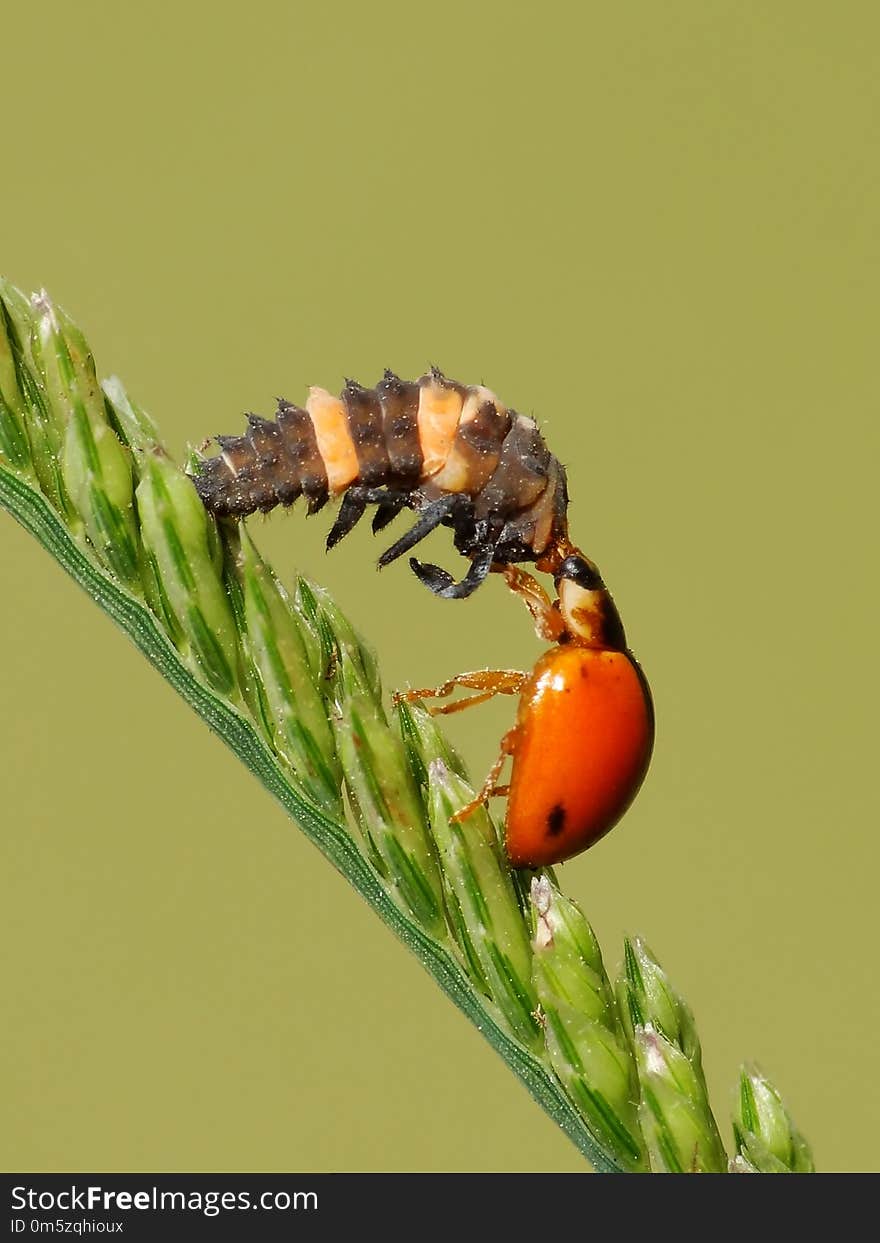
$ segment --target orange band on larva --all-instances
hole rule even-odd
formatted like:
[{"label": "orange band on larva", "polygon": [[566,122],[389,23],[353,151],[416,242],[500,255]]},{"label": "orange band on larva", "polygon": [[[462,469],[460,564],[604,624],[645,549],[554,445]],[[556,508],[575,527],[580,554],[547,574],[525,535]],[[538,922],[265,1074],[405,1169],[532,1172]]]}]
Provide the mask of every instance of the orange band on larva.
[{"label": "orange band on larva", "polygon": [[470,464],[464,456],[453,447],[441,469],[432,475],[431,481],[434,487],[446,492],[455,493],[463,492],[467,488],[470,475]]},{"label": "orange band on larva", "polygon": [[419,440],[423,458],[422,473],[424,479],[430,478],[442,467],[448,458],[462,413],[463,401],[459,391],[434,383],[430,383],[421,388],[417,419]]},{"label": "orange band on larva", "polygon": [[475,418],[482,406],[489,404],[493,406],[498,414],[503,416],[506,412],[506,408],[494,392],[483,385],[470,387],[462,409],[460,424],[467,424]]},{"label": "orange band on larva", "polygon": [[[431,481],[434,487],[443,491],[459,493],[466,491],[471,481],[473,468],[471,459],[457,448],[454,437],[448,456],[440,469],[431,476]],[[492,405],[499,416],[506,414],[505,408],[496,395],[489,389],[483,386],[475,386],[468,388],[457,427],[455,432],[471,423],[486,404]]]},{"label": "orange band on larva", "polygon": [[325,465],[329,490],[333,493],[343,492],[357,477],[359,469],[356,449],[350,433],[348,416],[343,402],[322,388],[314,386],[310,388],[306,408],[312,422],[320,455]]}]

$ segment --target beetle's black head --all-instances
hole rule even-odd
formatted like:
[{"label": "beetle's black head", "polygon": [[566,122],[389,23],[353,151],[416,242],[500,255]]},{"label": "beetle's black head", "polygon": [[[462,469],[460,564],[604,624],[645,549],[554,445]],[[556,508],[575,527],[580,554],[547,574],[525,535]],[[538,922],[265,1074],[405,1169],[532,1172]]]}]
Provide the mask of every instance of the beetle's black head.
[{"label": "beetle's black head", "polygon": [[554,575],[554,579],[558,592],[562,582],[570,582],[588,591],[592,591],[602,588],[604,584],[600,573],[595,565],[580,554],[572,554],[565,558]]}]

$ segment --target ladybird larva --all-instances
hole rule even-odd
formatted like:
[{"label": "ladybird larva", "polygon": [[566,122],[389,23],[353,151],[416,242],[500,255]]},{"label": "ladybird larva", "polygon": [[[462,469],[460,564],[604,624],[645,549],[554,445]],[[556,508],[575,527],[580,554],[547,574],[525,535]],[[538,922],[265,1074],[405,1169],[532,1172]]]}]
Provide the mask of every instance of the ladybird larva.
[{"label": "ladybird larva", "polygon": [[412,528],[380,556],[380,567],[406,553],[439,524],[452,528],[455,548],[472,562],[461,582],[439,567],[409,559],[416,576],[439,597],[462,598],[472,594],[490,571],[520,562],[535,562],[551,571],[568,552],[566,475],[563,467],[548,449],[534,420],[505,407],[490,389],[451,381],[435,368],[415,382],[402,380],[389,370],[372,390],[349,380],[339,397],[313,386],[304,409],[280,399],[274,420],[250,414],[248,430],[241,437],[217,436],[220,454],[201,461],[193,481],[204,504],[214,515],[240,517],[305,498],[309,513],[317,512],[331,498],[342,496],[342,503],[326,542],[329,549],[351,531],[369,505],[377,505],[372,530],[380,531],[405,507],[419,515]]}]

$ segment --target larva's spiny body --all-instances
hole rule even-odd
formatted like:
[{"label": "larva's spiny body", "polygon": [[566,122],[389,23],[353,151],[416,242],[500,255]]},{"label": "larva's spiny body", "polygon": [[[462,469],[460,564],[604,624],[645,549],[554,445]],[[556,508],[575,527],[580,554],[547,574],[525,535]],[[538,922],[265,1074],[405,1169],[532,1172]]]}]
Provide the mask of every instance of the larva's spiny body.
[{"label": "larva's spiny body", "polygon": [[327,541],[330,547],[351,530],[369,504],[378,505],[372,526],[378,531],[405,506],[420,514],[413,528],[380,557],[382,566],[407,551],[439,524],[452,527],[456,549],[473,561],[466,577],[459,584],[440,568],[411,561],[417,576],[438,595],[461,598],[475,590],[491,568],[527,561],[543,562],[552,571],[568,549],[566,476],[561,463],[550,453],[534,421],[506,408],[487,387],[459,385],[434,369],[416,382],[403,381],[389,371],[373,390],[349,381],[338,399],[322,388],[312,388],[304,410],[281,399],[274,421],[250,415],[248,431],[240,437],[218,436],[221,454],[201,462],[194,481],[205,506],[218,516],[241,517],[304,497],[312,514],[333,497],[343,496],[342,506]]}]

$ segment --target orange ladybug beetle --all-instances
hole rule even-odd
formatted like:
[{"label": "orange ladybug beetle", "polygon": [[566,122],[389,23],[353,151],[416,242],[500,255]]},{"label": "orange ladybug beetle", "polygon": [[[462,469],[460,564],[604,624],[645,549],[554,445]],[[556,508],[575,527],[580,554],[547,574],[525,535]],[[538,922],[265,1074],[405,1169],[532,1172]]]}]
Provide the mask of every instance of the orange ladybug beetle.
[{"label": "orange ladybug beetle", "polygon": [[[523,599],[532,615],[539,636],[556,644],[540,658],[531,674],[507,670],[486,670],[456,675],[438,687],[399,693],[397,698],[408,702],[449,695],[457,686],[475,690],[473,696],[433,708],[434,713],[452,713],[484,701],[499,693],[520,695],[516,724],[502,739],[500,754],[475,799],[455,815],[460,822],[493,795],[508,795],[504,842],[511,865],[518,868],[535,868],[565,861],[593,845],[619,821],[636,795],[649,766],[654,740],[654,716],[650,689],[639,666],[627,648],[620,616],[595,564],[566,542],[536,565],[553,573],[558,599],[553,603],[534,578],[519,567],[506,566],[501,570],[511,589]],[[496,783],[508,755],[513,759],[510,783],[499,787]]]}]

